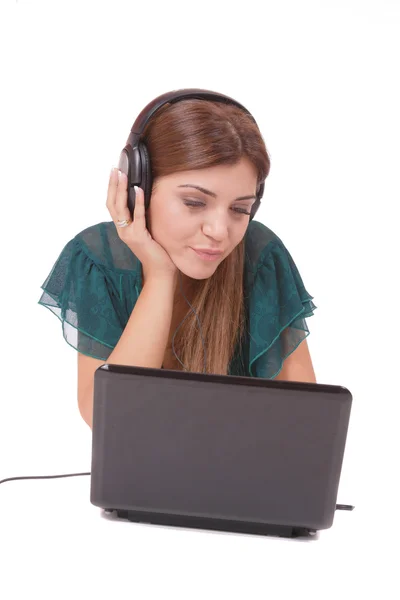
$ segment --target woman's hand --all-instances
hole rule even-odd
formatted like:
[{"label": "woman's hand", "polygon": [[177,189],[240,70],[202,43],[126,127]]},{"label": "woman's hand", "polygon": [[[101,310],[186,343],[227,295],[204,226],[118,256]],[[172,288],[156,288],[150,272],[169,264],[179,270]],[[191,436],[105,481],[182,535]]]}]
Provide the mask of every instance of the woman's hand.
[{"label": "woman's hand", "polygon": [[117,227],[117,220],[130,220],[130,212],[127,203],[127,175],[115,168],[111,172],[106,205],[116,226],[119,237],[132,251],[142,264],[145,278],[156,276],[177,276],[177,268],[164,248],[154,240],[146,227],[144,200],[144,191],[137,187],[133,220],[127,227]]}]

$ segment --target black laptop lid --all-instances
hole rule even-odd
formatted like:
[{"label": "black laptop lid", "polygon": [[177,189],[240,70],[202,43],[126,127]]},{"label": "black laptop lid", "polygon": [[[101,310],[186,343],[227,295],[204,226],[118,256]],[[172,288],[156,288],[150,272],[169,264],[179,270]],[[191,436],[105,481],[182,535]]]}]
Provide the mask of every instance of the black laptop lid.
[{"label": "black laptop lid", "polygon": [[106,364],[95,371],[92,449],[91,503],[105,508],[134,510],[165,514],[203,517],[285,525],[299,525],[316,529],[329,528],[333,522],[352,401],[352,395],[347,388],[333,385],[278,381],[256,378],[212,375]]}]

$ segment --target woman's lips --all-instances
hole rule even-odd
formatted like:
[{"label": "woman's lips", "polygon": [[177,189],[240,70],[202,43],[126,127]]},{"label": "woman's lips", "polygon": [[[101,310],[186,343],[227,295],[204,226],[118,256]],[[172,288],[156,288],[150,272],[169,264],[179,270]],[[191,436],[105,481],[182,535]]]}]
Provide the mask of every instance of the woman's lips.
[{"label": "woman's lips", "polygon": [[219,259],[222,255],[222,253],[211,253],[203,252],[196,250],[193,248],[191,248],[200,258],[206,261],[215,261]]}]

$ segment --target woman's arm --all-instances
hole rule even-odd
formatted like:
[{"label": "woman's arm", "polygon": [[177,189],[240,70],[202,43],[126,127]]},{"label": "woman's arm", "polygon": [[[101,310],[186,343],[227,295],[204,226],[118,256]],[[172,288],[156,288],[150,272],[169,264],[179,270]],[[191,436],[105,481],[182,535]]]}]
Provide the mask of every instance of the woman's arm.
[{"label": "woman's arm", "polygon": [[278,375],[274,380],[296,381],[317,383],[315,374],[308,346],[306,338],[304,339],[290,355],[286,359],[281,370]]},{"label": "woman's arm", "polygon": [[94,386],[94,373],[99,366],[106,363],[122,365],[161,368],[168,340],[172,316],[176,276],[159,276],[146,280],[125,328],[118,342],[106,361],[101,361],[78,353],[78,402],[80,413],[87,424],[92,428],[92,421]]}]

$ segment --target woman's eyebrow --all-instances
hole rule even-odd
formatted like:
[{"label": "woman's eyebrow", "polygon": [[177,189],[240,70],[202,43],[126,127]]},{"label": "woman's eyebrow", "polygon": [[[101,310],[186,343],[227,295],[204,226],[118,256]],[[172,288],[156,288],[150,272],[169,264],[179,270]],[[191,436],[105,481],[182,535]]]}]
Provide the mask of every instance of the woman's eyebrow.
[{"label": "woman's eyebrow", "polygon": [[[185,187],[185,188],[189,187],[194,188],[198,190],[203,193],[215,198],[218,196],[213,192],[206,189],[200,186],[192,184],[183,184],[178,186],[179,187]],[[244,196],[236,198],[235,201],[251,199],[256,199],[256,195],[250,195],[248,196]]]}]

